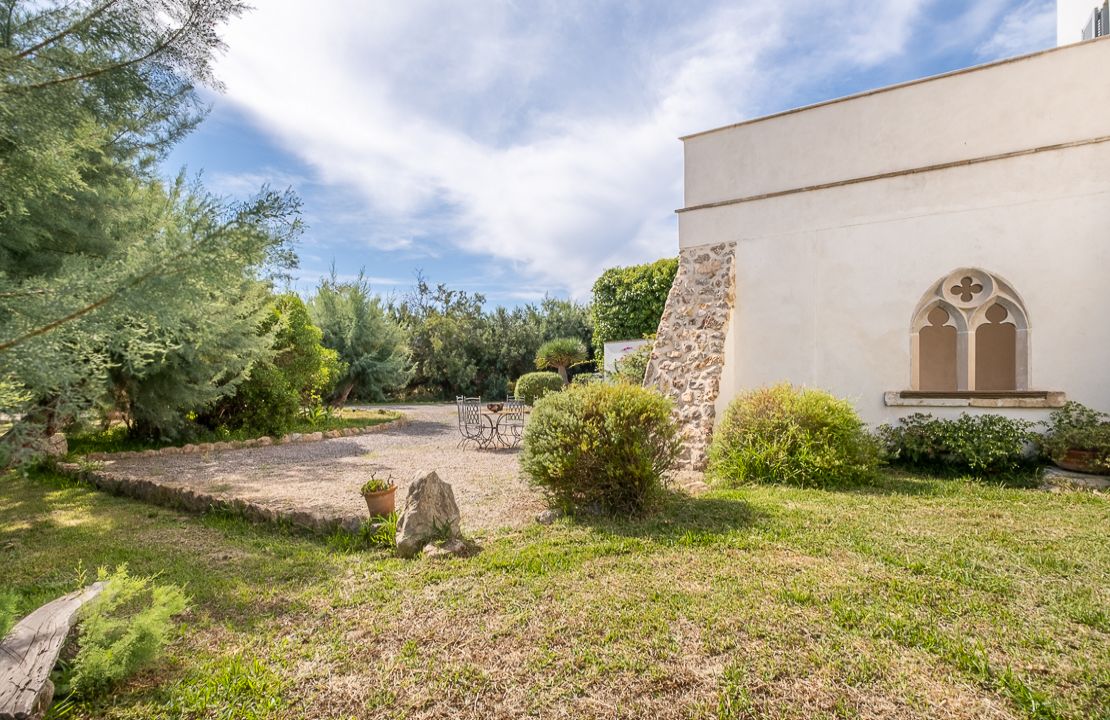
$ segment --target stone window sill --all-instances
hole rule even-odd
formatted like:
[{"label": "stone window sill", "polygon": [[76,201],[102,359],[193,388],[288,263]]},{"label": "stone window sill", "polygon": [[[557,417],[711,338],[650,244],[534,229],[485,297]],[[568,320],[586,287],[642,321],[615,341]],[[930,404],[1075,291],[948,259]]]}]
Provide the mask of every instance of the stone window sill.
[{"label": "stone window sill", "polygon": [[1066,403],[1066,396],[1064,392],[1054,391],[979,392],[973,391],[941,392],[918,391],[889,391],[884,394],[885,405],[891,407],[967,407],[990,408],[1060,408]]}]

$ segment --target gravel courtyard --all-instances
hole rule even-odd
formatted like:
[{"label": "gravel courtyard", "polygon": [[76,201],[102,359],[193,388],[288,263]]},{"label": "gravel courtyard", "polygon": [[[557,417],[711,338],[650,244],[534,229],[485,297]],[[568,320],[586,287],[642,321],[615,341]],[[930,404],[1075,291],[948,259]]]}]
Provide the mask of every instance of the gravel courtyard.
[{"label": "gravel courtyard", "polygon": [[418,473],[434,470],[451,485],[460,508],[464,532],[522,526],[544,507],[541,495],[520,478],[517,450],[479,451],[470,446],[459,449],[455,405],[392,405],[408,422],[367,435],[200,454],[121,458],[104,462],[106,472],[114,476],[188,488],[227,498],[241,498],[284,511],[308,510],[317,514],[342,516],[367,512],[358,489],[371,474],[381,477],[392,475],[398,485],[397,504],[401,508],[409,484]]}]

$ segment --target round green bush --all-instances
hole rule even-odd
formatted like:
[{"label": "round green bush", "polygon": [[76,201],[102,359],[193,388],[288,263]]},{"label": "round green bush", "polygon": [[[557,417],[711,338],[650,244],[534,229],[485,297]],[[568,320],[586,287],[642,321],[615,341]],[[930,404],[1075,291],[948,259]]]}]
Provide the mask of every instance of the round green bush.
[{"label": "round green bush", "polygon": [[680,449],[679,431],[671,416],[671,402],[654,391],[625,384],[593,383],[573,386],[562,392],[549,394],[537,402],[525,430],[521,466],[531,481],[545,490],[552,504],[566,510],[587,509],[612,514],[639,514],[651,507],[664,485],[664,475],[672,466]]},{"label": "round green bush", "polygon": [[815,487],[828,487],[847,484],[866,478],[878,464],[877,448],[851,404],[824,391],[798,388],[783,384],[750,392],[738,397],[731,403],[714,435],[709,451],[709,474],[722,483],[773,482]]},{"label": "round green bush", "polygon": [[558,392],[564,387],[564,383],[558,374],[554,372],[533,372],[521,376],[517,381],[515,388],[515,397],[522,400],[528,405],[534,405],[537,400],[549,392]]}]

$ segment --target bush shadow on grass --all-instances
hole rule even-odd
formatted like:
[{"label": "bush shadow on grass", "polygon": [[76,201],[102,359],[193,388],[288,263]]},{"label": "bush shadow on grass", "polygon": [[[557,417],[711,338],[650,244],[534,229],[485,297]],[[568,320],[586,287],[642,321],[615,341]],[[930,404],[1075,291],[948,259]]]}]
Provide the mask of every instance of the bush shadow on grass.
[{"label": "bush shadow on grass", "polygon": [[577,512],[571,516],[574,522],[611,535],[651,540],[662,544],[675,545],[711,545],[726,541],[761,525],[769,517],[741,498],[720,495],[696,496],[679,490],[665,490],[655,509],[642,516],[630,518]]}]

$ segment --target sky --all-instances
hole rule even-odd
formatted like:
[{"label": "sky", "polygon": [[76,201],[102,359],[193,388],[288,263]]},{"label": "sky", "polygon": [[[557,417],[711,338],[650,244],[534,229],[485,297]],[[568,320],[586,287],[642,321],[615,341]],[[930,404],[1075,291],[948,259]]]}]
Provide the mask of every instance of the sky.
[{"label": "sky", "polygon": [[245,200],[265,184],[300,195],[307,229],[301,241],[294,289],[308,293],[331,268],[344,279],[364,271],[374,290],[386,295],[407,292],[419,271],[431,282],[485,294],[490,304],[515,305],[552,296],[588,300],[592,283],[604,269],[677,255],[676,209],[683,205],[681,136],[816,102],[1055,46],[1055,3],[1050,0],[824,0],[682,0],[408,0],[401,2],[378,0],[256,0],[256,8],[224,29],[226,48],[215,64],[223,91],[202,90],[212,110],[203,124],[168,156],[163,169],[171,176],[184,169],[218,194]]}]

